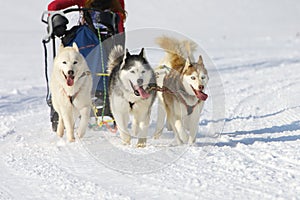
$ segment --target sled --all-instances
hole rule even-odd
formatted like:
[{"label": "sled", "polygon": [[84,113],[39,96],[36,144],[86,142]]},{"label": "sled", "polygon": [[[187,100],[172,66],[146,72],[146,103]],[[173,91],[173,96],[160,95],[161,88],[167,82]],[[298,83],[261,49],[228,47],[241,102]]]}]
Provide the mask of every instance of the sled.
[{"label": "sled", "polygon": [[[58,114],[54,109],[51,100],[51,95],[49,90],[48,67],[48,59],[55,59],[57,48],[57,42],[61,42],[65,46],[71,46],[75,41],[79,49],[81,54],[85,57],[93,77],[93,85],[92,94],[93,104],[92,109],[95,119],[96,117],[95,124],[90,126],[100,128],[104,126],[112,131],[115,131],[115,123],[112,115],[110,111],[107,86],[108,86],[108,75],[106,71],[106,64],[110,50],[114,45],[119,44],[124,45],[124,34],[118,34],[118,22],[119,18],[117,14],[109,11],[103,11],[91,8],[70,8],[60,11],[45,11],[42,15],[41,21],[47,25],[47,34],[42,41],[44,49],[45,63],[45,75],[47,87],[46,101],[50,109],[50,119],[53,131],[57,131],[58,119]],[[78,18],[77,23],[68,28],[70,17],[75,17],[69,13],[76,13]],[[52,58],[48,58],[47,45],[48,43],[52,43]],[[97,19],[95,24],[92,23],[92,18]],[[82,15],[85,15],[83,24],[81,20],[83,19]]]}]

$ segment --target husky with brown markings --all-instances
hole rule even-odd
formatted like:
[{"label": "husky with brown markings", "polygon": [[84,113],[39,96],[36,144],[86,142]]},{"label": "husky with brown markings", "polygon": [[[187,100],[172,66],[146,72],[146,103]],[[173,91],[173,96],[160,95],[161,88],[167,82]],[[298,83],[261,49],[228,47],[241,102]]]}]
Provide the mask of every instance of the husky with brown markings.
[{"label": "husky with brown markings", "polygon": [[[186,143],[193,144],[196,139],[196,135],[198,131],[198,126],[201,112],[205,101],[208,97],[208,95],[204,93],[208,80],[208,74],[200,54],[197,61],[194,60],[193,54],[196,49],[196,44],[188,40],[181,41],[174,38],[166,37],[164,36],[157,39],[157,43],[163,48],[166,54],[161,63],[161,65],[170,69],[170,72],[164,74],[163,81],[163,86],[162,101],[160,101],[164,106],[167,116],[167,122],[171,127],[175,135],[176,140],[178,144]],[[164,122],[158,121],[156,130],[157,130],[155,137],[158,138],[163,128],[161,126]]]}]

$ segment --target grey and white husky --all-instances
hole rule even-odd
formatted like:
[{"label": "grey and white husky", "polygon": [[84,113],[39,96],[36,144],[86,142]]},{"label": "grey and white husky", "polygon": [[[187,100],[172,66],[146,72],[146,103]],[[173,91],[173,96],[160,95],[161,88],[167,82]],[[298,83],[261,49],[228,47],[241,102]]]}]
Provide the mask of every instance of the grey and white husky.
[{"label": "grey and white husky", "polygon": [[156,96],[156,92],[150,89],[151,86],[156,84],[156,80],[154,72],[145,56],[144,49],[142,49],[138,55],[131,55],[126,48],[126,53],[122,46],[115,46],[109,56],[108,67],[108,71],[110,75],[109,84],[109,97],[111,110],[120,133],[120,136],[124,144],[130,144],[131,138],[128,128],[128,124],[130,119],[130,115],[132,115],[132,132],[134,136],[138,137],[137,147],[145,147],[146,143],[152,105]]}]

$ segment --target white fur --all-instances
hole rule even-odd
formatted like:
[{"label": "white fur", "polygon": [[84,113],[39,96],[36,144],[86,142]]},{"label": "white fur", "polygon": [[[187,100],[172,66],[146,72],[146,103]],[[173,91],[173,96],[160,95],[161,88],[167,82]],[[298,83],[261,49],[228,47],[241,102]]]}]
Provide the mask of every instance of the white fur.
[{"label": "white fur", "polygon": [[[75,140],[74,133],[74,129],[75,121],[80,114],[81,117],[77,133],[79,137],[83,137],[85,133],[88,123],[90,115],[91,107],[91,100],[92,78],[90,74],[88,66],[83,56],[79,52],[77,45],[74,43],[72,47],[65,47],[61,46],[59,50],[58,54],[54,60],[53,70],[50,83],[50,88],[52,96],[52,101],[54,108],[58,113],[59,119],[57,131],[57,135],[61,138],[64,134],[64,129],[66,129],[66,134],[69,141],[72,142]],[[71,86],[68,85],[65,75],[67,75],[69,70],[74,70],[74,84]],[[71,102],[70,97],[73,97],[73,102]]]}]

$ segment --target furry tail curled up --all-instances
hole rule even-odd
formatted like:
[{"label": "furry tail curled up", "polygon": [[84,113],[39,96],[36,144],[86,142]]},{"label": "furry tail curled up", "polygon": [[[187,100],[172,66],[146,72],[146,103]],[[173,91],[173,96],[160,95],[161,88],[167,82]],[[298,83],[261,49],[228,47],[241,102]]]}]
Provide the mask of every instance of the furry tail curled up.
[{"label": "furry tail curled up", "polygon": [[123,47],[120,45],[118,45],[114,47],[110,53],[108,59],[108,67],[107,72],[110,74],[115,66],[117,66],[123,59],[125,53]]},{"label": "furry tail curled up", "polygon": [[156,43],[163,49],[164,49],[166,53],[173,57],[175,56],[177,57],[181,57],[185,59],[189,58],[189,59],[193,60],[193,54],[196,50],[197,48],[197,44],[194,42],[190,40],[178,40],[178,39],[166,36],[161,36],[156,39]]}]

